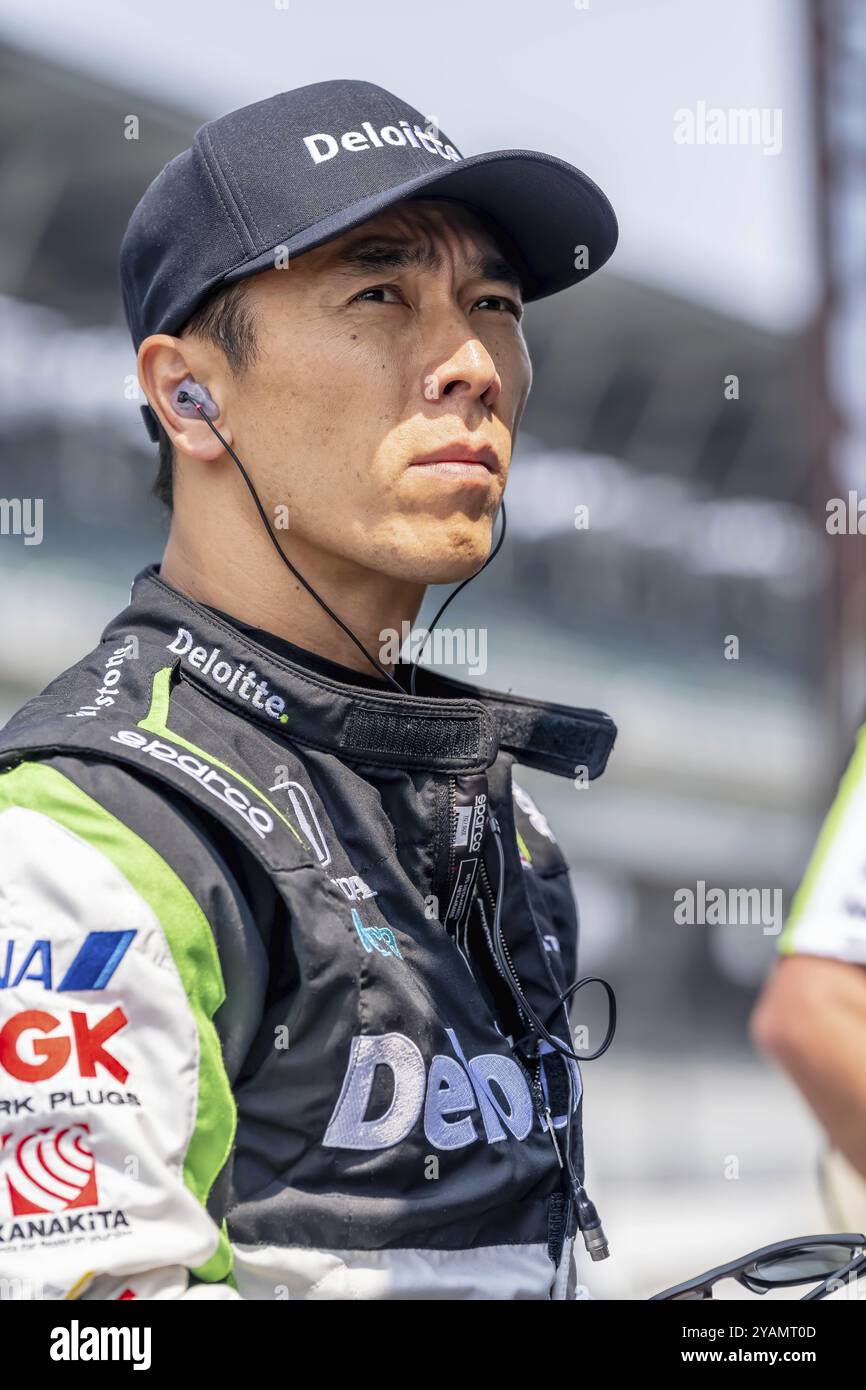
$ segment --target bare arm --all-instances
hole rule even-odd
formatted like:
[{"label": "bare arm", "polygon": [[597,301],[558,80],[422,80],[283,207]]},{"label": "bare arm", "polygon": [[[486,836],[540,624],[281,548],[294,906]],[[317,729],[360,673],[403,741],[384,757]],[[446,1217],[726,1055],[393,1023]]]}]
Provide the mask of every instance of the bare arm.
[{"label": "bare arm", "polygon": [[756,1047],[773,1057],[794,1081],[831,1138],[856,1169],[866,1179],[866,973],[865,966],[819,955],[788,955],[778,962],[751,1017],[750,1032]]}]

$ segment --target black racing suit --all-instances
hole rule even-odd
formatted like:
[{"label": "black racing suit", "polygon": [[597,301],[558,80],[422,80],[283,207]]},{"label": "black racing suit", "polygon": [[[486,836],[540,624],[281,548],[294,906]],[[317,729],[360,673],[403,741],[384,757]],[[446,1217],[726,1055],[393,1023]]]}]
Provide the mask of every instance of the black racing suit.
[{"label": "black racing suit", "polygon": [[[537,1038],[507,985],[492,942],[495,896],[500,893],[506,967],[551,1031],[568,1042],[568,1019],[559,997],[576,976],[577,921],[565,863],[541,813],[511,777],[514,762],[583,781],[603,771],[616,731],[606,715],[489,692],[421,670],[415,697],[316,658],[182,596],[149,567],[135,581],[129,606],[109,624],[98,647],[14,715],[0,739],[0,1272],[24,1297],[465,1298],[540,1299],[573,1297],[575,1210],[569,1168],[583,1181],[581,1071]],[[488,821],[491,809],[502,827],[504,882]]]}]

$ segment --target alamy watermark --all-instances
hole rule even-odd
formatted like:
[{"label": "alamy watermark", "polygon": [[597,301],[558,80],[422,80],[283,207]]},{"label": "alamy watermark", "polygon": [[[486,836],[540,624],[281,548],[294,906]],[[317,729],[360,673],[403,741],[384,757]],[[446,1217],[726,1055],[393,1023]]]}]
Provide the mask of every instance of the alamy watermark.
[{"label": "alamy watermark", "polygon": [[749,145],[762,147],[764,155],[778,155],[782,149],[782,108],[724,108],[708,107],[705,101],[699,100],[694,108],[679,108],[674,113],[673,141],[680,145],[720,146]]},{"label": "alamy watermark", "polygon": [[431,631],[423,627],[413,628],[407,620],[403,620],[400,629],[388,628],[380,631],[379,660],[384,664],[397,664],[404,649],[406,661],[427,664],[465,667],[472,676],[485,674],[487,667],[487,628],[436,628]]},{"label": "alamy watermark", "polygon": [[14,535],[23,536],[25,545],[40,545],[43,538],[43,498],[0,498],[0,536]]},{"label": "alamy watermark", "polygon": [[782,889],[778,888],[708,888],[704,880],[698,880],[694,888],[677,888],[674,893],[674,920],[676,924],[697,925],[761,925],[764,935],[778,935],[782,928],[783,920]]},{"label": "alamy watermark", "polygon": [[825,529],[829,535],[866,535],[866,497],[861,497],[857,490],[848,490],[846,498],[830,498],[826,503],[826,514]]}]

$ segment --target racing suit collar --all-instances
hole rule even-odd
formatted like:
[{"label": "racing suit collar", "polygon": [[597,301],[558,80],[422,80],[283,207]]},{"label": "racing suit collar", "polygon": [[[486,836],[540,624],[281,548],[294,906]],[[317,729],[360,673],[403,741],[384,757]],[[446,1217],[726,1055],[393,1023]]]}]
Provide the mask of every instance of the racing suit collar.
[{"label": "racing suit collar", "polygon": [[603,772],[617,732],[612,720],[601,712],[522,698],[477,687],[420,667],[415,695],[348,685],[284,658],[163,580],[156,565],[149,565],[133,581],[129,606],[106,627],[103,642],[140,634],[143,640],[160,640],[166,648],[166,664],[173,667],[173,679],[187,681],[224,706],[280,736],[330,752],[346,761],[452,773],[480,772],[493,764],[501,747],[517,762],[562,776],[594,778]]}]

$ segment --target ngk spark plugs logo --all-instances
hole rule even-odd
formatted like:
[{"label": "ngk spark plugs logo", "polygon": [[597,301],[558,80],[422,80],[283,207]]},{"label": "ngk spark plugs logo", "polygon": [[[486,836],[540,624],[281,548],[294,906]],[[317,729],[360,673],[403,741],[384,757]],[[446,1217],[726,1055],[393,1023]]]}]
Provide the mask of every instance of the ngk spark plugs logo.
[{"label": "ngk spark plugs logo", "polygon": [[130,1072],[105,1044],[128,1025],[128,1018],[120,1006],[100,1015],[77,1010],[52,1012],[41,1009],[26,1009],[9,1017],[0,1029],[0,1074],[5,1073],[19,1081],[32,1084],[53,1078],[69,1064],[79,1078],[95,1078],[106,1072],[122,1085],[126,1081]]},{"label": "ngk spark plugs logo", "polygon": [[89,1140],[89,1125],[81,1123],[60,1127],[46,1126],[17,1137],[12,1131],[0,1136],[0,1161],[3,1167],[3,1183],[11,1217],[48,1214],[99,1205],[96,1164]]}]

